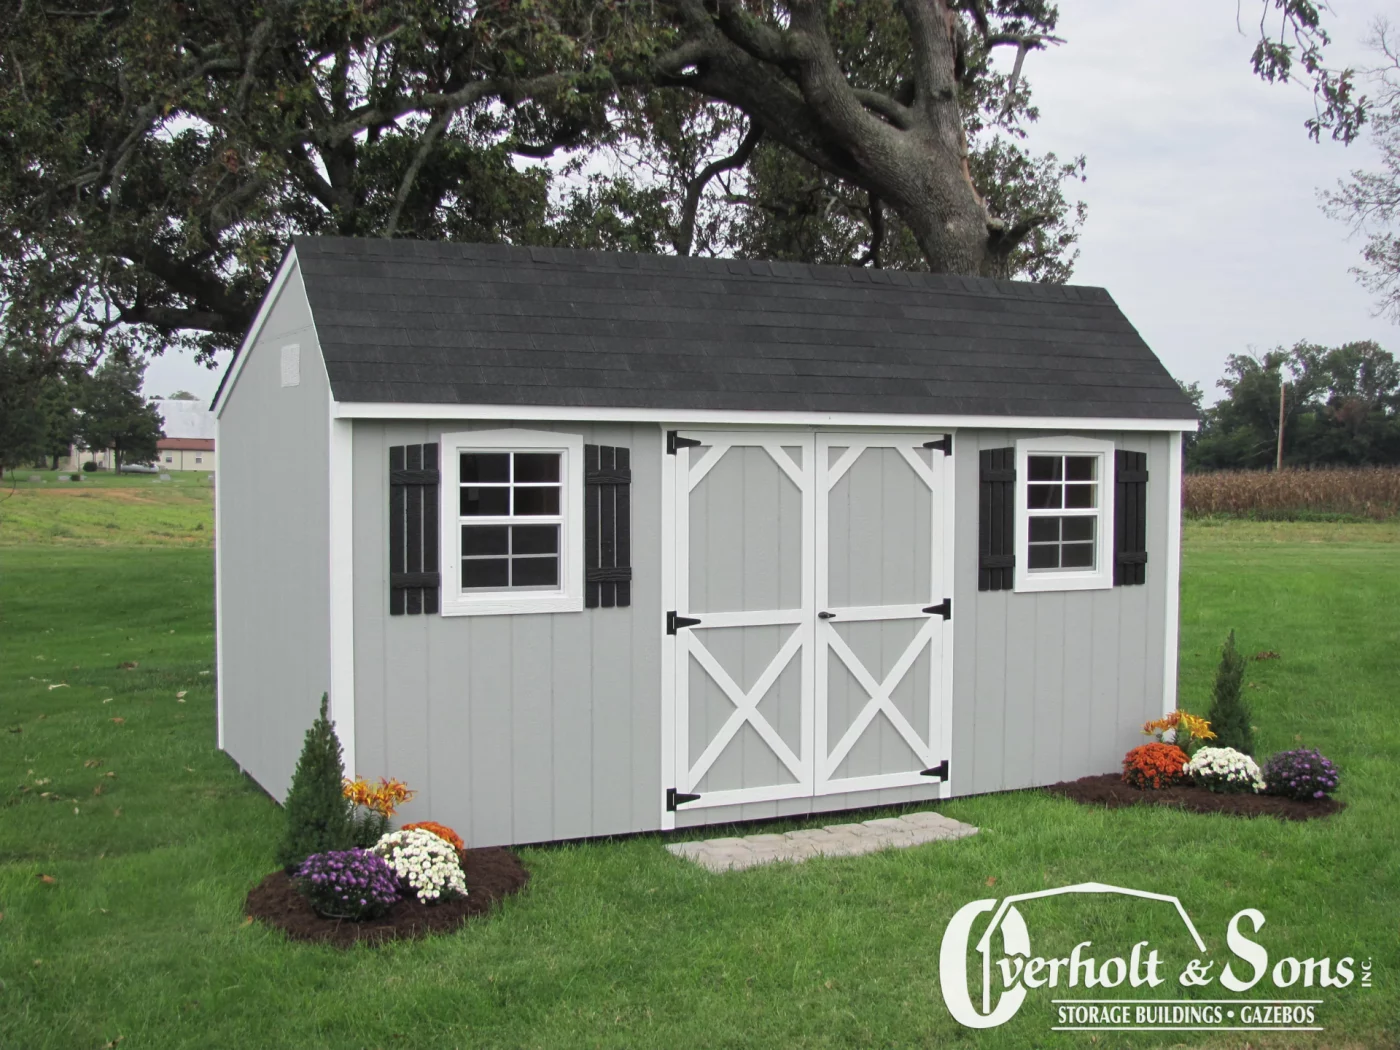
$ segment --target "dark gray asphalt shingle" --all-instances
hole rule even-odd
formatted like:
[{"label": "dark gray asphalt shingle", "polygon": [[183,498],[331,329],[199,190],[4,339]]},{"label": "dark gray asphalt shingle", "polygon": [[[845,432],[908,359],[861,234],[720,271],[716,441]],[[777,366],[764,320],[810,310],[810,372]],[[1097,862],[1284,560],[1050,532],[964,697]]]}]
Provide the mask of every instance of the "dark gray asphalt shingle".
[{"label": "dark gray asphalt shingle", "polygon": [[759,261],[696,259],[476,244],[297,237],[294,242],[334,396],[345,402],[459,403],[593,407],[1195,419],[1193,408],[1105,290]]}]

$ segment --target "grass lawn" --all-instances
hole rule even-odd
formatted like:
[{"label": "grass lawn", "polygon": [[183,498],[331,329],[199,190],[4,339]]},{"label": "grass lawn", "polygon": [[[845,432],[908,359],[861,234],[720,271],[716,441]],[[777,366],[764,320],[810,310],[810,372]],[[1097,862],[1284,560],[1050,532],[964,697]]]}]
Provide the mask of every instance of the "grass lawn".
[{"label": "grass lawn", "polygon": [[[170,481],[160,481],[158,475],[99,472],[81,474],[81,482],[71,482],[69,472],[19,471],[0,480],[0,545],[22,544],[209,547],[212,539],[212,486],[206,473],[173,472]],[[27,480],[38,475],[38,483]]]},{"label": "grass lawn", "polygon": [[[98,533],[0,547],[0,1048],[233,1047],[977,1047],[1236,1046],[1396,1046],[1400,1009],[1399,731],[1394,706],[1400,674],[1400,526],[1229,522],[1187,526],[1182,608],[1182,694],[1187,706],[1202,712],[1220,641],[1232,626],[1244,651],[1276,650],[1281,658],[1248,666],[1261,753],[1306,742],[1341,764],[1347,810],[1333,820],[1300,825],[1154,811],[1099,812],[1034,792],[956,800],[941,809],[984,830],[963,842],[715,876],[670,857],[658,837],[525,850],[531,889],[457,935],[350,952],[292,944],[240,914],[245,891],[269,870],[280,812],[214,748],[210,550],[177,543],[120,546]],[[1049,993],[1031,999],[1007,1026],[978,1033],[955,1024],[940,999],[936,960],[945,923],[967,901],[1092,880],[1180,895],[1217,959],[1231,915],[1254,906],[1269,918],[1257,939],[1278,956],[1371,959],[1376,986],[1297,994],[1323,999],[1324,1035],[1056,1034]],[[1061,899],[1025,905],[1035,954],[1061,955],[1088,938],[1119,953],[1146,936],[1169,957],[1190,957],[1174,919],[1139,902]],[[168,509],[181,491],[121,480],[123,492],[157,493]]]}]

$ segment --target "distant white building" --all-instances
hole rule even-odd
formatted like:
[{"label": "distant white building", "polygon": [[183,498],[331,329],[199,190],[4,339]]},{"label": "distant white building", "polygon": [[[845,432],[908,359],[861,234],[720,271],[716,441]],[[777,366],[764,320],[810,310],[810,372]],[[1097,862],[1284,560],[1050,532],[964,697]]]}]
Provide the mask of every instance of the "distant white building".
[{"label": "distant white building", "polygon": [[[156,466],[166,471],[212,471],[214,467],[214,420],[205,401],[155,398],[152,402],[162,418],[162,429],[167,436],[158,440]],[[93,461],[102,469],[112,469],[114,462],[113,450],[91,450],[74,445],[69,456],[70,469],[80,468],[83,463]]]}]

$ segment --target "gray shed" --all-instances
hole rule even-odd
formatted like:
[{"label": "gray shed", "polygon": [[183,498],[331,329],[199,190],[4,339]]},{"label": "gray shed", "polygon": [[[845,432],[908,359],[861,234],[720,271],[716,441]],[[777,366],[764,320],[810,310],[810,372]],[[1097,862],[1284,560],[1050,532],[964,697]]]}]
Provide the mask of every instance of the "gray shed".
[{"label": "gray shed", "polygon": [[909,802],[1032,786],[1115,769],[1141,726],[1176,705],[1181,435],[1197,428],[1193,408],[1106,291],[879,270],[447,243],[297,237],[216,397],[218,744],[279,800],[324,690],[353,773],[402,778],[420,792],[402,816],[445,822],[476,846],[577,838]]}]

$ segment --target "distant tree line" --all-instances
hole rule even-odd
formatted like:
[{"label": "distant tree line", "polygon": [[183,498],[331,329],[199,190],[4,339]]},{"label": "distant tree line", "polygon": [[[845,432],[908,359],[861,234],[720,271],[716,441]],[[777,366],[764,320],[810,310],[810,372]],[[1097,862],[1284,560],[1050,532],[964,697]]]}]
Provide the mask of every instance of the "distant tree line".
[{"label": "distant tree line", "polygon": [[89,373],[76,362],[52,373],[35,377],[22,374],[32,364],[25,354],[0,350],[0,472],[20,467],[50,465],[57,470],[58,458],[69,455],[72,444],[98,450],[113,449],[117,470],[124,463],[149,463],[157,457],[157,441],[164,436],[161,417],[153,404],[140,393],[146,365],[115,354]]},{"label": "distant tree line", "polygon": [[[1280,416],[1280,383],[1284,384],[1283,457],[1284,467],[1400,465],[1400,362],[1373,341],[1362,341],[1331,348],[1301,341],[1290,349],[1277,348],[1260,356],[1230,355],[1220,386],[1226,394],[1217,404],[1201,410],[1201,431],[1188,442],[1186,463],[1188,471],[1271,468],[1276,461]],[[1204,394],[1197,383],[1185,388],[1199,408]]]}]

